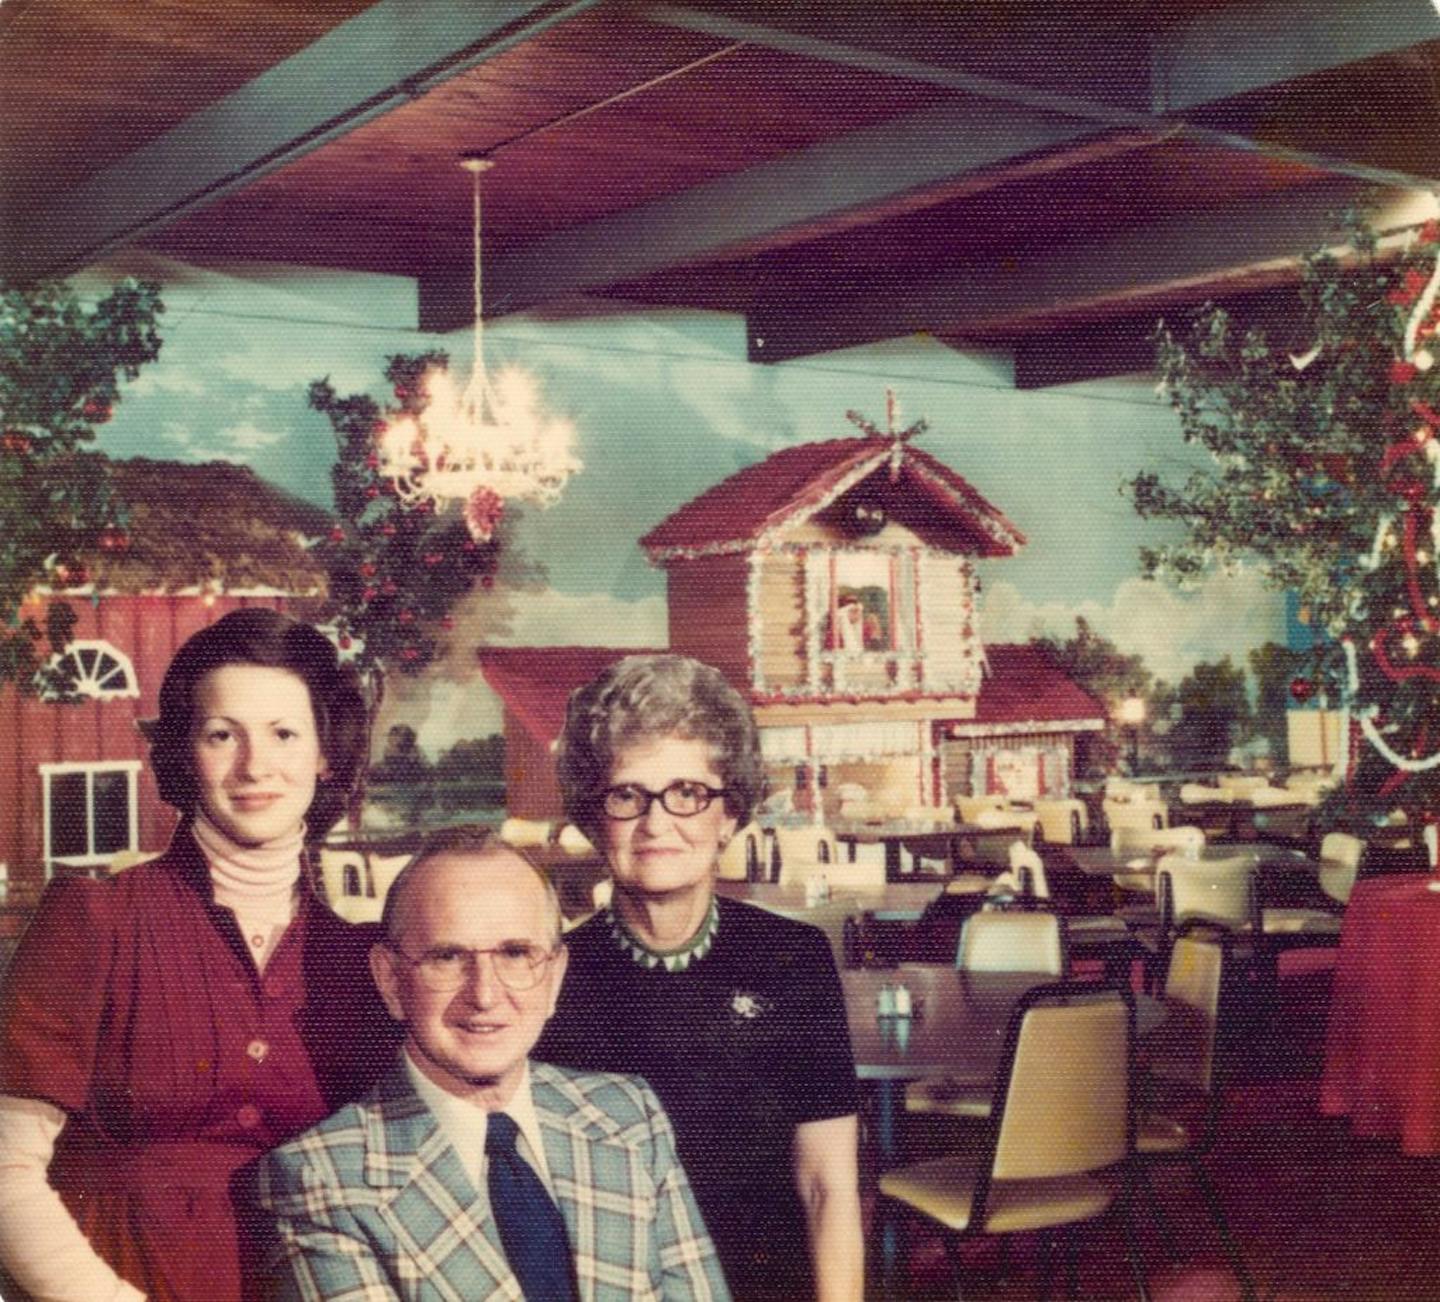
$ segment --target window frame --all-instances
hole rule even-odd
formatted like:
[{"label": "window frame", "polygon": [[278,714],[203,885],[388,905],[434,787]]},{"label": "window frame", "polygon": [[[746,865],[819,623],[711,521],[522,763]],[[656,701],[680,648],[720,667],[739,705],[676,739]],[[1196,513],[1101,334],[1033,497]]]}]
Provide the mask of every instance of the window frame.
[{"label": "window frame", "polygon": [[[108,864],[117,854],[138,850],[138,777],[143,765],[139,759],[125,760],[72,761],[45,763],[38,766],[42,789],[42,824],[44,877],[47,882],[53,878],[56,864],[79,868],[88,868]],[[85,774],[86,854],[56,856],[52,852],[52,785],[55,778],[77,773]],[[102,852],[95,852],[95,779],[98,774],[121,772],[126,775],[127,828],[126,845]]]},{"label": "window frame", "polygon": [[[87,700],[105,701],[119,699],[134,699],[140,696],[138,678],[131,657],[113,643],[103,639],[71,639],[63,650],[52,657],[48,665],[54,669],[67,659],[74,658],[84,651],[95,651],[97,656],[108,656],[125,675],[126,683],[123,689],[101,689],[93,674],[77,681],[75,695]],[[52,694],[47,692],[44,699],[51,700],[58,699]]]}]

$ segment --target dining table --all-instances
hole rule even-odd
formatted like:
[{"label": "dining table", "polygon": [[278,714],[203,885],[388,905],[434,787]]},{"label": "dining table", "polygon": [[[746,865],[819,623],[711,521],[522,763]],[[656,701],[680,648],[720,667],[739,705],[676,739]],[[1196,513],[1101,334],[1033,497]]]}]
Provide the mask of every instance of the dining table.
[{"label": "dining table", "polygon": [[[881,823],[837,821],[831,825],[836,839],[848,847],[852,861],[858,845],[879,845],[883,847],[887,880],[894,882],[925,875],[919,864],[922,859],[943,860],[945,876],[953,876],[958,866],[964,869],[974,858],[967,854],[967,841],[973,844],[977,838],[1010,835],[1021,838],[1025,834],[1015,829],[988,828],[973,824],[942,821],[899,820]],[[903,853],[911,855],[911,872],[904,871]]]},{"label": "dining table", "polygon": [[[841,977],[857,1077],[873,1092],[875,1152],[881,1170],[895,1165],[898,1157],[898,1121],[905,1082],[943,1076],[966,1088],[995,1089],[1010,1019],[1025,992],[1058,979],[1050,973],[961,971],[949,964],[904,964],[891,968],[846,968]],[[1166,1010],[1162,1001],[1145,995],[1136,995],[1136,1036],[1149,1034],[1165,1020]],[[888,1209],[882,1206],[880,1244],[882,1278],[890,1280],[896,1259],[897,1229]],[[913,1010],[909,1016],[880,1015],[884,990],[905,986]]]},{"label": "dining table", "polygon": [[1322,1114],[1348,1118],[1353,1133],[1366,1138],[1398,1139],[1401,1152],[1411,1156],[1440,1156],[1440,878],[1424,874],[1371,878],[1355,883],[1347,906],[1334,973],[1319,1104]]}]

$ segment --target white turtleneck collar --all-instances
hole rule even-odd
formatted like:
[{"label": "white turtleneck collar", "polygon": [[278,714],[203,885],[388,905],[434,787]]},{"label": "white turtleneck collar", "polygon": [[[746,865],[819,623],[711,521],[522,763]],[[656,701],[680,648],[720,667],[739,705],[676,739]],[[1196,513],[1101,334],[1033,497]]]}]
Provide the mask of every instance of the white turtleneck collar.
[{"label": "white turtleneck collar", "polygon": [[207,862],[215,904],[233,910],[257,966],[261,971],[295,914],[296,887],[300,876],[305,827],[302,820],[290,834],[261,846],[246,846],[236,842],[197,808],[190,829]]}]

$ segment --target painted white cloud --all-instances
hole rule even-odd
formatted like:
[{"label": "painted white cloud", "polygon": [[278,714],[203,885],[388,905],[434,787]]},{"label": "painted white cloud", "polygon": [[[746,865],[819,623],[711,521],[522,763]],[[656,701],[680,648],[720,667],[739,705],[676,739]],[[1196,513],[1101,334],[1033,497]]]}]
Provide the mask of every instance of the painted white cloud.
[{"label": "painted white cloud", "polygon": [[252,422],[247,421],[228,426],[216,432],[214,437],[235,448],[246,450],[254,450],[275,445],[287,437],[284,431],[263,429]]},{"label": "painted white cloud", "polygon": [[663,647],[668,645],[668,621],[666,601],[660,596],[630,602],[602,593],[575,594],[546,590],[538,593],[515,592],[510,599],[513,610],[511,630],[502,638],[491,639],[498,645],[599,645],[615,647]]},{"label": "painted white cloud", "polygon": [[1247,570],[1234,577],[1214,576],[1194,591],[1182,592],[1137,577],[1121,581],[1106,604],[1099,601],[1031,603],[1011,583],[990,582],[984,591],[980,633],[986,642],[1022,642],[1037,634],[1073,636],[1076,616],[1083,616],[1095,630],[1128,654],[1140,654],[1156,676],[1175,684],[1199,662],[1214,662],[1226,655],[1243,667],[1249,650],[1267,641],[1285,641],[1283,596],[1264,588],[1258,575]]},{"label": "painted white cloud", "polygon": [[163,394],[190,396],[202,396],[210,391],[194,370],[169,367],[156,363],[141,371],[135,380],[126,382],[121,391],[122,400],[130,395],[146,397]]}]

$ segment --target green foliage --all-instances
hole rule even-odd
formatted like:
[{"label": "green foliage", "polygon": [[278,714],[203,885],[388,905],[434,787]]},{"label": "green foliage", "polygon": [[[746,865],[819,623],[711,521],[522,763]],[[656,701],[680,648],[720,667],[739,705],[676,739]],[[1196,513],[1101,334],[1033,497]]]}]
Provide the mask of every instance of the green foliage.
[{"label": "green foliage", "polygon": [[1175,689],[1157,692],[1156,709],[1174,720],[1165,739],[1173,768],[1192,771],[1226,767],[1231,748],[1251,735],[1252,716],[1245,671],[1226,656],[1217,662],[1199,662]]},{"label": "green foliage", "polygon": [[156,284],[126,280],[88,309],[67,285],[48,281],[27,289],[0,286],[0,682],[13,681],[25,691],[36,687],[35,672],[65,641],[74,616],[47,618],[45,628],[20,608],[37,584],[58,588],[84,585],[90,578],[86,557],[125,544],[128,515],[112,486],[108,460],[86,448],[119,399],[121,379],[133,379],[159,352],[158,318],[163,309]]},{"label": "green foliage", "polygon": [[1249,651],[1248,659],[1250,671],[1256,685],[1256,700],[1253,719],[1254,732],[1266,738],[1272,757],[1285,754],[1288,741],[1287,715],[1292,703],[1291,684],[1297,679],[1308,679],[1311,657],[1274,642],[1268,642]]},{"label": "green foliage", "polygon": [[374,436],[384,423],[403,414],[418,414],[423,400],[420,379],[425,370],[448,362],[443,351],[388,357],[385,376],[395,392],[396,404],[384,408],[366,393],[340,398],[326,378],[310,384],[309,405],[329,417],[339,450],[332,477],[340,524],[316,549],[326,567],[342,646],[355,645],[358,666],[376,688],[386,669],[417,675],[444,650],[446,625],[452,607],[479,582],[492,583],[502,545],[502,532],[483,542],[473,540],[463,520],[451,515],[437,517],[427,504],[411,508],[401,503],[378,470]]},{"label": "green foliage", "polygon": [[[1351,249],[1343,261],[1321,251],[1306,258],[1295,307],[1301,332],[1281,346],[1258,330],[1241,330],[1223,310],[1211,306],[1183,332],[1163,323],[1157,333],[1158,366],[1185,440],[1209,453],[1209,464],[1176,485],[1147,470],[1128,485],[1140,516],[1180,524],[1181,541],[1141,552],[1142,571],[1186,582],[1244,562],[1254,564],[1270,587],[1295,592],[1304,615],[1322,636],[1314,674],[1315,687],[1335,698],[1350,687],[1343,643],[1351,642],[1361,663],[1351,703],[1356,712],[1374,711],[1387,745],[1403,758],[1425,758],[1440,748],[1440,600],[1430,523],[1437,501],[1436,431],[1440,428],[1440,366],[1434,365],[1436,312],[1421,302],[1440,254],[1440,226],[1430,222],[1404,247],[1383,249],[1360,217],[1352,213],[1343,218]],[[1359,762],[1379,769],[1352,784],[1356,815],[1377,816],[1398,804],[1412,813],[1440,808],[1440,768],[1407,775],[1366,745]],[[1406,328],[1415,317],[1419,339],[1407,348]]]},{"label": "green foliage", "polygon": [[[1032,638],[1030,643],[1042,651],[1075,682],[1102,702],[1108,719],[1115,720],[1121,701],[1130,697],[1150,698],[1153,688],[1153,676],[1141,656],[1122,653],[1114,643],[1096,632],[1083,616],[1076,616],[1074,637],[1063,640],[1048,636]],[[1113,771],[1120,751],[1116,735],[1081,734],[1079,766],[1082,771]],[[1153,715],[1153,710],[1147,707],[1147,715]]]}]

